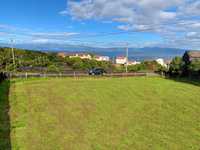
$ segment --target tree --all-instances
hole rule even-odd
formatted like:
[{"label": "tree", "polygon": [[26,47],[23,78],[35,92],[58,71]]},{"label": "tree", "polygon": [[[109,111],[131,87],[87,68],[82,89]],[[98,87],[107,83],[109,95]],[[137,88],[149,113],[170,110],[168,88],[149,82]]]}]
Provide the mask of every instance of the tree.
[{"label": "tree", "polygon": [[57,65],[51,64],[53,65],[49,65],[47,69],[47,72],[52,72],[59,73],[60,71],[59,67],[55,66]]},{"label": "tree", "polygon": [[189,65],[188,66],[189,74],[193,76],[197,76],[200,75],[200,60],[196,59],[196,60],[191,61]]},{"label": "tree", "polygon": [[3,71],[12,71],[14,67],[13,66],[13,61],[11,55],[11,49],[7,48],[0,48],[0,70]]},{"label": "tree", "polygon": [[132,65],[128,66],[128,71],[131,72],[136,72],[142,70],[142,68],[143,68],[141,64],[135,64],[137,65]]},{"label": "tree", "polygon": [[173,58],[172,62],[170,64],[169,71],[170,75],[175,76],[182,75],[183,71],[184,63],[181,57],[176,57],[174,58]]}]

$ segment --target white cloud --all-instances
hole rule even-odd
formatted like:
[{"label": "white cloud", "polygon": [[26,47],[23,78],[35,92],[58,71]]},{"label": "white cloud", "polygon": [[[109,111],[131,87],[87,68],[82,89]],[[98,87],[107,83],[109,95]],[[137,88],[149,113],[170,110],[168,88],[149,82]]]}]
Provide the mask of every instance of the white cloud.
[{"label": "white cloud", "polygon": [[60,43],[64,42],[74,36],[79,35],[79,33],[73,32],[37,32],[33,30],[29,29],[21,28],[9,25],[4,24],[0,24],[0,36],[2,36],[1,38],[6,40],[7,39],[11,39],[11,38],[16,40],[16,44],[17,42],[24,43]]},{"label": "white cloud", "polygon": [[35,37],[40,37],[45,38],[43,37],[47,38],[60,39],[64,39],[68,37],[77,35],[80,33],[70,32],[34,32],[30,34]]},{"label": "white cloud", "polygon": [[68,13],[65,9],[64,11],[60,11],[59,14],[62,15],[67,15]]},{"label": "white cloud", "polygon": [[19,29],[17,27],[6,24],[1,24],[0,22],[0,31],[8,34],[11,33],[15,32],[15,31]]},{"label": "white cloud", "polygon": [[[194,44],[194,39],[198,36],[193,37],[192,43],[186,33],[195,32],[200,33],[200,0],[82,0],[78,1],[70,0],[68,2],[68,6],[64,12],[67,12],[67,15],[71,15],[73,19],[82,20],[97,20],[103,22],[108,21],[121,23],[121,25],[117,26],[118,29],[128,31],[146,32],[150,32],[158,34],[165,39],[166,42],[172,42],[177,46],[182,46],[184,42],[189,45],[193,44],[197,47],[196,41],[198,41],[197,38]],[[198,47],[200,49],[200,43]],[[173,42],[176,41],[177,44]]]},{"label": "white cloud", "polygon": [[172,12],[168,12],[162,11],[160,13],[160,18],[165,19],[163,20],[167,19],[166,20],[170,19],[174,19],[176,17],[176,13]]},{"label": "white cloud", "polygon": [[[70,32],[48,32],[50,33],[42,32],[34,32],[30,34],[29,37],[29,38],[31,42],[36,43],[63,43],[71,37],[74,36],[78,35],[80,33]],[[29,43],[29,40],[27,40],[28,41]]]},{"label": "white cloud", "polygon": [[123,30],[128,31],[130,28],[130,26],[126,25],[119,25],[117,28],[121,30]]},{"label": "white cloud", "polygon": [[0,32],[0,36],[4,36],[8,34],[5,32]]},{"label": "white cloud", "polygon": [[11,29],[14,28],[10,26],[5,24],[0,24],[0,29]]},{"label": "white cloud", "polygon": [[32,32],[27,34],[23,41],[25,43],[29,43],[40,44],[53,43],[57,44],[60,43],[64,43],[68,40],[73,36],[78,35],[78,33],[70,32]]},{"label": "white cloud", "polygon": [[198,35],[197,34],[197,32],[191,32],[187,33],[188,38],[189,37]]},{"label": "white cloud", "polygon": [[186,34],[186,38],[193,39],[197,39],[200,43],[200,33],[196,32],[189,32]]},{"label": "white cloud", "polygon": [[84,0],[80,1],[70,1],[69,4],[69,9],[68,13],[72,15],[74,18],[81,19],[108,19],[122,21],[124,20],[131,23],[134,22],[136,23],[141,21],[144,22],[151,21],[149,22],[154,22],[158,19],[172,19],[176,16],[175,12],[166,11],[164,10],[168,8],[175,5],[175,6],[180,4],[182,0],[140,0],[142,1],[134,0],[118,0],[112,1],[114,0]]},{"label": "white cloud", "polygon": [[35,39],[30,42],[32,43],[37,43],[42,44],[50,42],[49,41],[49,39]]},{"label": "white cloud", "polygon": [[135,0],[114,0],[116,1],[110,0],[84,0],[80,1],[69,1],[68,4],[68,14],[69,14],[75,19],[82,20],[86,20],[91,19],[100,20],[103,22],[108,21],[112,21],[122,23],[125,25],[121,25],[117,27],[120,29],[129,30],[142,31],[146,30],[147,31],[151,30],[155,32],[158,32],[157,28],[160,28],[160,26],[169,22],[176,19],[177,17],[177,12],[175,11],[168,11],[173,7],[177,7],[182,4],[183,4],[183,0],[139,0],[141,1]]},{"label": "white cloud", "polygon": [[200,14],[200,1],[198,0],[191,0],[187,3],[184,4],[186,5],[180,6],[181,13],[186,14],[184,15],[195,16],[199,16]]}]

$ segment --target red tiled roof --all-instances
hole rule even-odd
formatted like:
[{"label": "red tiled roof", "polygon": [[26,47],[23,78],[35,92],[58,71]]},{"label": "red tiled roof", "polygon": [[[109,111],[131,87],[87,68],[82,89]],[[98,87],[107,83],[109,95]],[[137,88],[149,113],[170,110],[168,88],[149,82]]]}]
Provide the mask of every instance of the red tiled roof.
[{"label": "red tiled roof", "polygon": [[188,51],[188,53],[189,57],[194,58],[200,58],[200,51]]},{"label": "red tiled roof", "polygon": [[120,56],[116,57],[116,59],[125,59],[127,58],[123,56]]}]

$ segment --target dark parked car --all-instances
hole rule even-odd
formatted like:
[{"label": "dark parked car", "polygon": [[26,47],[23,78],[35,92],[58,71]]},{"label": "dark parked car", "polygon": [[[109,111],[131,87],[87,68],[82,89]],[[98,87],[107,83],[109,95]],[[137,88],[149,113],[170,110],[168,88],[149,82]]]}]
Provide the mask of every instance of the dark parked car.
[{"label": "dark parked car", "polygon": [[89,70],[89,75],[102,75],[106,73],[106,71],[104,69],[100,68],[96,68]]}]

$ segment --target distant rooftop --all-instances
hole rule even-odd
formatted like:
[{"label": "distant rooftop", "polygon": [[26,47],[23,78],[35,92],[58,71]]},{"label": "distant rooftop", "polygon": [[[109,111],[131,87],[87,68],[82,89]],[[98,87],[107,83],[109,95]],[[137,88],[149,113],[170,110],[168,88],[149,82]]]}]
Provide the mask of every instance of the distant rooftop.
[{"label": "distant rooftop", "polygon": [[68,56],[79,55],[79,56],[82,55],[91,55],[89,53],[79,52],[59,52],[58,55],[60,54]]},{"label": "distant rooftop", "polygon": [[125,59],[127,57],[123,56],[117,56],[116,59]]},{"label": "distant rooftop", "polygon": [[192,58],[200,58],[200,51],[187,51],[186,53]]}]

